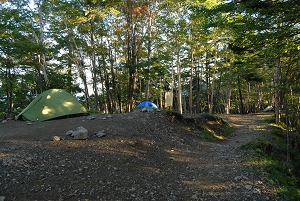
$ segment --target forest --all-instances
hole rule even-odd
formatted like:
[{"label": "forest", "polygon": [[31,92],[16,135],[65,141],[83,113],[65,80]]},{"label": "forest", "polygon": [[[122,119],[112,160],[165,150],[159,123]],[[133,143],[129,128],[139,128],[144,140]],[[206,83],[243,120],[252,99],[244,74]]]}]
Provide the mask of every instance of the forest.
[{"label": "forest", "polygon": [[[66,90],[78,98],[91,112],[118,113],[131,112],[137,104],[145,100],[150,100],[162,109],[170,109],[183,113],[232,113],[245,114],[258,112],[269,106],[273,106],[277,124],[284,122],[290,131],[299,129],[300,83],[300,65],[299,61],[300,41],[299,35],[300,3],[295,0],[235,0],[229,1],[213,0],[51,0],[1,0],[0,41],[0,118],[5,119],[13,118],[21,111],[39,94],[48,89],[57,88]],[[172,93],[173,102],[171,107],[166,107],[165,93]]]}]

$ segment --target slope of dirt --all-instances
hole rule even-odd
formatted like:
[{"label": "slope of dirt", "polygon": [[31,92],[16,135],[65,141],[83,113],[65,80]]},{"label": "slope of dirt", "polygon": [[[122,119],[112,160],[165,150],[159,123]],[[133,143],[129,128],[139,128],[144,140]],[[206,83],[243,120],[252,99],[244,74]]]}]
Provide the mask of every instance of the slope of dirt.
[{"label": "slope of dirt", "polygon": [[[262,123],[256,121],[264,115],[220,115],[224,120],[229,122],[235,129],[234,133],[224,140],[209,142],[194,134],[194,130],[186,129],[185,124],[167,112],[135,112],[131,113],[107,115],[92,115],[96,118],[90,121],[87,116],[28,124],[23,121],[10,121],[0,124],[0,197],[5,195],[5,200],[273,200],[273,195],[271,189],[264,181],[266,175],[262,172],[259,176],[253,172],[262,171],[250,166],[243,166],[242,159],[248,154],[237,147],[254,139],[264,137]],[[70,130],[76,130],[80,125],[89,130],[89,136],[87,140],[75,140],[64,133]],[[106,136],[99,138],[93,134],[101,130]],[[59,136],[62,140],[53,142],[53,136]]]}]

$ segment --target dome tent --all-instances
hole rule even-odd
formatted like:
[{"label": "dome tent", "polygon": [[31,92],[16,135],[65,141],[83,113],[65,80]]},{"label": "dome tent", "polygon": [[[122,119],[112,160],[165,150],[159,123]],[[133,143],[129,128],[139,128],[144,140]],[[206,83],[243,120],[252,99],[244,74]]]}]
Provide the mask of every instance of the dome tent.
[{"label": "dome tent", "polygon": [[85,107],[80,104],[77,99],[65,90],[57,89],[51,89],[42,93],[35,98],[21,113],[17,115],[16,120],[20,118],[30,120],[35,122],[39,122],[67,115],[80,114],[88,113]]},{"label": "dome tent", "polygon": [[141,107],[150,108],[154,109],[158,109],[158,107],[153,103],[149,101],[143,101],[143,102],[139,104],[136,108]]}]

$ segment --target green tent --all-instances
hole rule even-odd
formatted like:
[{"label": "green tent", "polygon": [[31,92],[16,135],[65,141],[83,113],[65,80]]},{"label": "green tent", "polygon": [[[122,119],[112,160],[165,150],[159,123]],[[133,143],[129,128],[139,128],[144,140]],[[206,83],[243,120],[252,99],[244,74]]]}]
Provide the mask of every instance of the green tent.
[{"label": "green tent", "polygon": [[19,115],[15,118],[16,120],[22,117],[23,120],[27,119],[36,122],[44,121],[58,117],[69,115],[85,113],[88,113],[86,109],[80,104],[76,98],[66,91],[58,89],[50,89],[37,96]]}]

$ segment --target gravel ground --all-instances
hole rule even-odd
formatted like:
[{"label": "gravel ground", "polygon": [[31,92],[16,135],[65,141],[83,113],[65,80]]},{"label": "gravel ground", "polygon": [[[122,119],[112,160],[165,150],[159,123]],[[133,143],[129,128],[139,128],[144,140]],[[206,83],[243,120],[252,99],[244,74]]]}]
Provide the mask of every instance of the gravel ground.
[{"label": "gravel ground", "polygon": [[[168,113],[151,111],[108,115],[98,115],[86,116],[28,124],[24,121],[10,121],[0,124],[0,196],[5,197],[5,201],[11,200],[170,200],[279,200],[272,191],[272,186],[265,182],[266,173],[254,166],[244,165],[243,161],[249,153],[243,150],[238,149],[239,146],[257,138],[267,139],[264,124],[258,121],[268,114],[242,115],[218,115],[231,124],[235,131],[229,138],[213,142],[207,141],[195,135],[195,131],[187,128]],[[88,130],[88,140],[78,140],[66,135],[66,131],[73,130],[80,126]],[[95,136],[99,131],[106,136],[100,137]],[[61,139],[55,142],[53,136],[57,136]],[[259,176],[254,172],[260,172]]]}]

